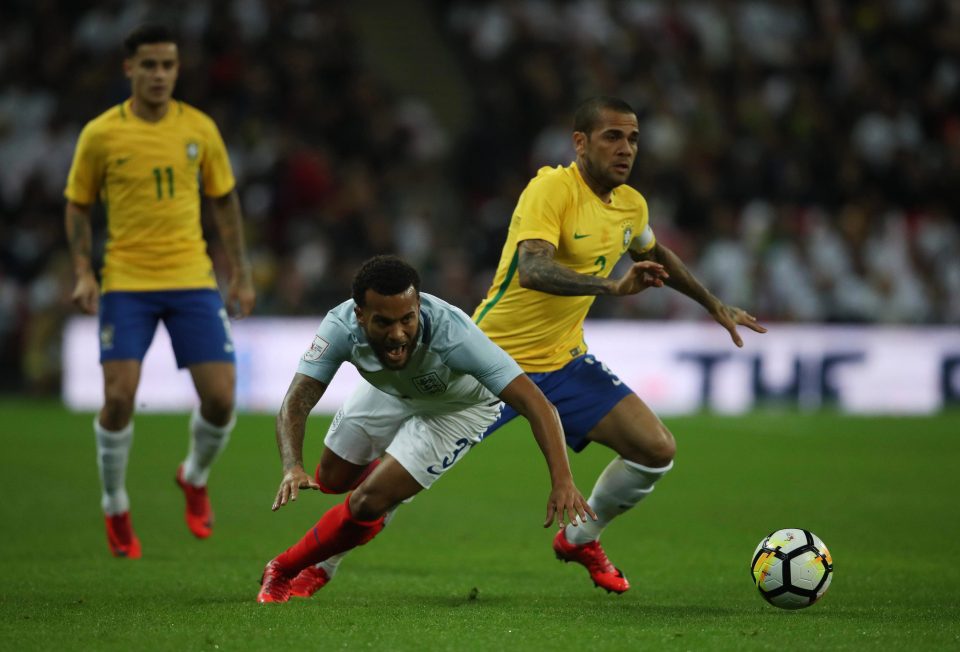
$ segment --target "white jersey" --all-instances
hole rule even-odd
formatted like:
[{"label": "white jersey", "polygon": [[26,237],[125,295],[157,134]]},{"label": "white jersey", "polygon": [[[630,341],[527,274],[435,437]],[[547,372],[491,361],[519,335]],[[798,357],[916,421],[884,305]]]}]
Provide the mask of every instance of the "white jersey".
[{"label": "white jersey", "polygon": [[485,335],[463,311],[430,294],[421,293],[420,326],[417,342],[404,369],[396,370],[385,367],[374,352],[355,316],[355,302],[351,299],[330,310],[321,323],[311,346],[302,357],[297,371],[328,385],[343,362],[351,362],[365,380],[381,391],[401,399],[409,406],[411,414],[444,414],[475,406],[496,404],[501,391],[522,372],[517,363]]}]

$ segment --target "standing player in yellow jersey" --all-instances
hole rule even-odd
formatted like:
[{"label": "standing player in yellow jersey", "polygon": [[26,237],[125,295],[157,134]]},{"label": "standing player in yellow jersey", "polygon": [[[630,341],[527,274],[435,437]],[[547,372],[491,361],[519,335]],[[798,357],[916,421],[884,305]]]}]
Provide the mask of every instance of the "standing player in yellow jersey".
[{"label": "standing player in yellow jersey", "polygon": [[[601,474],[588,501],[599,519],[559,530],[553,542],[558,559],[584,564],[596,585],[619,594],[630,588],[626,576],[611,564],[599,543],[600,532],[618,515],[626,512],[653,490],[656,481],[672,468],[676,446],[673,436],[648,406],[602,363],[587,352],[582,325],[596,295],[628,295],[665,284],[697,301],[728,331],[737,347],[742,345],[737,325],[765,333],[755,318],[738,308],[727,306],[705,289],[672,251],[656,241],[648,220],[647,204],[641,194],[626,184],[637,154],[639,133],[636,114],[627,103],[612,97],[597,97],[584,102],[576,112],[573,138],[577,160],[567,167],[542,168],[522,193],[512,219],[493,284],[472,317],[479,327],[522,366],[560,413],[568,445],[577,453],[593,441],[612,448],[618,455]],[[620,279],[608,278],[614,265],[627,252],[635,262]],[[507,406],[488,434],[517,415]]]},{"label": "standing player in yellow jersey", "polygon": [[[200,191],[212,200],[212,212],[232,268],[226,302],[234,316],[243,317],[252,311],[255,295],[244,245],[240,206],[226,149],[215,123],[202,112],[171,97],[179,70],[178,48],[171,32],[163,26],[145,25],[126,37],[124,71],[131,84],[131,97],[88,123],[80,135],[66,187],[65,224],[76,276],[73,301],[84,313],[99,314],[101,360],[104,383],[104,404],[94,423],[108,543],[115,557],[140,558],[142,547],[132,528],[125,479],[128,455],[132,443],[134,400],[139,382],[142,361],[161,319],[169,333],[179,368],[188,368],[201,402],[189,421],[191,437],[188,455],[174,476],[186,499],[186,523],[193,534],[200,539],[210,536],[213,517],[205,485],[215,456],[225,447],[234,424],[235,360],[228,315],[219,293],[201,229]],[[91,208],[99,196],[106,212],[108,237],[100,287],[91,266]]]}]

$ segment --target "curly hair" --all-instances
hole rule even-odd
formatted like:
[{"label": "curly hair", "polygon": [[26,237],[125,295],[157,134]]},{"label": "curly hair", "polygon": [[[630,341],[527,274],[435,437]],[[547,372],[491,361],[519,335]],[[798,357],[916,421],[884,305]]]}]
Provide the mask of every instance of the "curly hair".
[{"label": "curly hair", "polygon": [[352,287],[352,296],[356,304],[362,308],[365,304],[365,294],[367,290],[371,289],[381,295],[390,296],[402,293],[412,286],[419,295],[420,279],[418,272],[411,266],[398,257],[391,255],[378,255],[364,262],[354,277]]}]

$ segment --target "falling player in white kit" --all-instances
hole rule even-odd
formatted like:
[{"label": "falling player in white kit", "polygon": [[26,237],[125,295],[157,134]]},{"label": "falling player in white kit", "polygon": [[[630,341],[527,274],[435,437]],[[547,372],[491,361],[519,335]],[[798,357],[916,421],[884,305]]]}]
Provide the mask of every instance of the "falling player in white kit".
[{"label": "falling player in white kit", "polygon": [[[301,540],[269,562],[264,570],[257,602],[287,602],[296,584],[311,584],[317,589],[330,579],[318,563],[368,542],[382,530],[389,514],[400,504],[431,484],[465,455],[499,414],[503,402],[527,418],[549,468],[551,487],[545,524],[584,521],[595,516],[572,481],[563,433],[555,408],[509,356],[477,328],[463,311],[419,290],[419,276],[413,268],[394,256],[378,256],[364,263],[353,281],[353,298],[332,309],[321,322],[312,345],[304,355],[278,415],[276,435],[284,472],[273,506],[274,511],[296,498],[302,487],[333,493],[351,491],[346,501],[329,510]],[[304,471],[302,453],[307,417],[344,361],[352,363],[366,381],[348,398],[330,426],[315,478]]]}]

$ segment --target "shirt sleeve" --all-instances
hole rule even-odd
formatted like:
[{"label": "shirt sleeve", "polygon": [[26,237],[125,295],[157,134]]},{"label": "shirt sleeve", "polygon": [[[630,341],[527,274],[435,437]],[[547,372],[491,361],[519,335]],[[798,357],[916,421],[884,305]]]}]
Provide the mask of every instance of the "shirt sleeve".
[{"label": "shirt sleeve", "polygon": [[648,223],[643,230],[636,236],[633,239],[630,246],[630,250],[637,253],[644,253],[653,248],[656,244],[656,238],[651,228]]},{"label": "shirt sleeve", "polygon": [[103,176],[103,155],[97,145],[97,139],[89,123],[81,132],[75,150],[64,193],[66,199],[79,205],[91,205],[96,201]]},{"label": "shirt sleeve", "polygon": [[211,119],[208,127],[209,131],[207,143],[201,165],[204,194],[209,197],[221,197],[229,193],[234,188],[236,184],[226,147],[218,128]]},{"label": "shirt sleeve", "polygon": [[639,224],[640,230],[632,239],[629,246],[629,250],[635,253],[641,254],[650,251],[656,244],[656,238],[652,229],[649,223],[649,214],[647,204],[643,196],[637,193],[637,199],[639,203],[640,219]]},{"label": "shirt sleeve", "polygon": [[318,328],[312,343],[302,356],[298,365],[297,372],[312,377],[328,386],[342,363],[349,359],[352,348],[352,344],[349,334],[342,324],[328,313]]},{"label": "shirt sleeve", "polygon": [[445,362],[450,368],[473,376],[492,393],[498,396],[509,383],[523,373],[518,364],[502,349],[491,340],[464,314],[458,314],[453,318],[459,335],[454,346],[447,352]]},{"label": "shirt sleeve", "polygon": [[572,196],[569,189],[561,179],[554,176],[548,175],[533,179],[521,195],[514,214],[518,243],[524,240],[537,239],[547,241],[555,247],[559,245],[563,213]]}]

